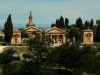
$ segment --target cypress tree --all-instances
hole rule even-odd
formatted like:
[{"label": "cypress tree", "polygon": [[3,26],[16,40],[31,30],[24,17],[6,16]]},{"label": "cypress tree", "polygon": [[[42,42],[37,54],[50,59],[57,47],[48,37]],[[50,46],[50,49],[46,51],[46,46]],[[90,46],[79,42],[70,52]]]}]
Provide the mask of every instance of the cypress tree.
[{"label": "cypress tree", "polygon": [[4,28],[5,41],[8,43],[11,43],[11,41],[13,34],[13,26],[11,18],[11,14],[10,13],[7,19],[7,22],[5,22],[4,26],[5,30]]},{"label": "cypress tree", "polygon": [[96,30],[96,36],[97,40],[95,41],[100,42],[100,20],[96,20],[97,27]]},{"label": "cypress tree", "polygon": [[93,25],[94,23],[93,19],[91,19],[90,24],[90,29],[93,29]]},{"label": "cypress tree", "polygon": [[59,19],[56,19],[56,27],[60,28],[60,23]]},{"label": "cypress tree", "polygon": [[64,19],[62,15],[60,18],[60,25],[59,23],[60,27],[58,28],[65,28],[64,21]]},{"label": "cypress tree", "polygon": [[56,26],[53,22],[51,25],[51,28],[55,26]]},{"label": "cypress tree", "polygon": [[90,25],[89,21],[86,20],[84,25],[86,30],[87,28],[88,30],[88,26],[90,29]]},{"label": "cypress tree", "polygon": [[82,19],[79,17],[80,18],[76,19],[76,27],[79,28],[80,32],[82,30],[83,22],[82,24]]},{"label": "cypress tree", "polygon": [[68,18],[65,18],[65,22],[66,28],[69,28],[69,24],[68,26],[69,21]]}]

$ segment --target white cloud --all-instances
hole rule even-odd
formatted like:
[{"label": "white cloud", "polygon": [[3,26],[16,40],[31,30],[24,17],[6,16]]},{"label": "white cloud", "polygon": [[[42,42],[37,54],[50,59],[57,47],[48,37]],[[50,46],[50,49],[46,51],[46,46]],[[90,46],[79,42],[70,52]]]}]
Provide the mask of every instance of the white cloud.
[{"label": "white cloud", "polygon": [[85,14],[80,12],[77,10],[73,10],[75,9],[71,10],[68,10],[64,11],[63,16],[70,18],[80,18],[78,17],[85,18],[91,18],[89,16]]}]

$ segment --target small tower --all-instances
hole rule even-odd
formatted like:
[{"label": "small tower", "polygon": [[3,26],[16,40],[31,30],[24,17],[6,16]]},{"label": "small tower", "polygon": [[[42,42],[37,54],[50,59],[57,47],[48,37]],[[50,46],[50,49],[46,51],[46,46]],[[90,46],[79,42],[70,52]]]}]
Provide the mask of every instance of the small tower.
[{"label": "small tower", "polygon": [[26,25],[26,27],[32,26],[35,27],[35,25],[32,20],[32,12],[30,10],[29,21]]}]

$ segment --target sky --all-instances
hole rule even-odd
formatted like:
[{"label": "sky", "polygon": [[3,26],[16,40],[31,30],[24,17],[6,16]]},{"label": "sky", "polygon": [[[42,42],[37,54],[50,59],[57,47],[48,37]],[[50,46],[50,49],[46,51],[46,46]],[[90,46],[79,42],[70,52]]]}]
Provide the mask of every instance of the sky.
[{"label": "sky", "polygon": [[77,18],[81,17],[81,18],[83,22],[83,24],[86,20],[90,21],[92,18],[94,21],[94,25],[97,19],[100,19],[100,0],[0,0],[0,29],[4,27],[4,24],[7,20],[8,15],[11,14],[13,25],[14,29],[23,28],[25,28],[27,23],[28,23],[29,19],[29,15],[30,15],[29,11],[33,12],[32,13],[33,18],[33,22],[34,22],[36,27],[38,28],[40,27],[46,29],[50,28],[52,23],[55,23],[56,19],[59,19],[61,15],[65,18],[68,18],[69,20],[69,25],[74,24],[75,24]]}]

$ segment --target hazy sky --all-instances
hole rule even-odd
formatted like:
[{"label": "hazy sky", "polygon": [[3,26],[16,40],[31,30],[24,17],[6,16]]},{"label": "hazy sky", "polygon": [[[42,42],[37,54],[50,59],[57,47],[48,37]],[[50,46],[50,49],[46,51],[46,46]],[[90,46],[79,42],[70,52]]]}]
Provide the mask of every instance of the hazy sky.
[{"label": "hazy sky", "polygon": [[97,19],[100,19],[100,0],[0,0],[0,29],[4,27],[4,24],[7,19],[8,15],[11,14],[12,18],[12,20],[14,28],[25,28],[27,23],[28,23],[29,18],[28,18],[30,13],[28,12],[31,11],[32,11],[33,21],[38,29],[38,27],[39,27],[47,29],[48,28],[50,28],[52,23],[55,23],[55,20],[59,18],[60,18],[61,14],[64,18],[68,18],[69,20],[69,24],[75,24],[77,18],[81,17],[83,21],[83,24],[85,20],[86,20],[90,21],[93,17],[94,22],[94,24]]}]

